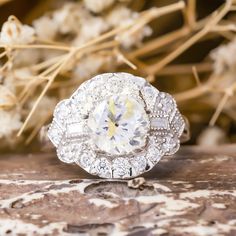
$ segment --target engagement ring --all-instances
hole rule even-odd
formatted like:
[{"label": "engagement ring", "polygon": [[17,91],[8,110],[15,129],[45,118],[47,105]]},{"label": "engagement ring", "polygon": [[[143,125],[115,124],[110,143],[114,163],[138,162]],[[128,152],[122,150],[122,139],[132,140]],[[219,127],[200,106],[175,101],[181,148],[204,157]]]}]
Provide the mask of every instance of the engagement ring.
[{"label": "engagement ring", "polygon": [[187,123],[177,108],[176,103],[172,96],[166,93],[159,91],[151,85],[143,78],[126,73],[106,73],[97,76],[83,83],[71,97],[60,102],[55,108],[53,120],[48,131],[48,137],[57,149],[58,158],[65,163],[75,163],[91,174],[104,178],[132,178],[152,169],[162,157],[172,155],[179,149],[180,143],[180,139],[183,139],[183,131],[187,129]]}]

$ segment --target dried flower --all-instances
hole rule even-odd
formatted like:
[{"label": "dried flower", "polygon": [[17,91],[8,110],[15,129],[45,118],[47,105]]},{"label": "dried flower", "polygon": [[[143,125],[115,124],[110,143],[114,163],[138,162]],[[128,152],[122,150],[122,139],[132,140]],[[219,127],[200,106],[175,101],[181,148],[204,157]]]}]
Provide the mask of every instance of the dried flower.
[{"label": "dried flower", "polygon": [[117,26],[124,25],[128,22],[133,22],[133,18],[134,19],[138,17],[138,13],[133,11],[125,6],[121,5],[118,5],[111,10],[106,17],[106,21],[108,22],[111,27],[115,27]]},{"label": "dried flower", "polygon": [[15,94],[16,88],[15,79],[13,73],[7,73],[7,74],[2,76],[2,82],[1,82],[4,87],[8,90],[12,92],[14,94]]},{"label": "dried flower", "polygon": [[82,44],[87,42],[87,41],[97,37],[103,33],[103,32],[107,31],[109,27],[105,20],[103,18],[99,17],[88,17],[90,18],[82,19],[81,22],[81,28],[79,33],[76,39],[74,40],[73,45],[78,46]]},{"label": "dried flower", "polygon": [[144,27],[134,31],[131,30],[129,33],[129,31],[125,32],[120,35],[116,37],[116,40],[121,42],[121,44],[124,48],[128,49],[134,46],[140,46],[144,38],[151,35],[152,33],[152,31],[150,27],[146,26]]},{"label": "dried flower", "polygon": [[58,30],[58,26],[54,21],[53,19],[48,16],[42,16],[34,21],[33,24],[34,27],[37,35],[38,37],[39,38],[43,40],[52,40],[54,39],[56,35]]},{"label": "dried flower", "polygon": [[18,44],[26,44],[31,43],[34,41],[35,37],[35,29],[27,25],[23,25],[18,19],[13,16],[10,16],[7,21],[3,24],[0,35],[0,42],[7,45]]},{"label": "dried flower", "polygon": [[16,103],[16,98],[12,92],[5,86],[0,85],[0,109],[5,108],[9,108],[15,105]]},{"label": "dried flower", "polygon": [[213,58],[214,63],[213,65],[215,74],[221,74],[226,72],[229,71],[235,72],[236,70],[236,39],[225,45],[223,45],[212,51],[211,56],[212,60]]},{"label": "dried flower", "polygon": [[[110,26],[114,27],[121,26],[132,25],[132,24],[136,18],[137,19],[139,15],[139,13],[131,11],[130,9],[122,5],[119,5],[113,9],[108,15],[106,19]],[[152,30],[149,26],[146,26],[133,30],[132,26],[131,29],[120,34],[116,37],[116,40],[121,42],[122,46],[127,49],[133,46],[139,46],[144,37],[149,36],[152,34]]]},{"label": "dried flower", "polygon": [[93,76],[103,69],[105,72],[105,69],[112,66],[112,57],[109,57],[97,54],[98,55],[88,55],[81,60],[80,63],[78,63],[74,71],[74,77],[82,80]]},{"label": "dried flower", "polygon": [[10,136],[21,127],[22,123],[20,119],[21,119],[20,114],[15,110],[8,111],[2,110],[0,110],[0,118],[1,122],[0,131],[0,138],[8,137]]},{"label": "dried flower", "polygon": [[84,0],[84,5],[85,3],[86,8],[95,13],[99,13],[103,11],[112,5],[115,1],[113,0],[98,0],[100,1],[94,0]]},{"label": "dried flower", "polygon": [[72,3],[66,3],[62,8],[58,10],[53,13],[53,20],[56,26],[57,24],[58,28],[58,31],[63,34],[73,33],[77,33],[79,31],[80,27],[80,18],[82,17],[83,13],[83,9],[81,9],[81,5],[80,4]]}]

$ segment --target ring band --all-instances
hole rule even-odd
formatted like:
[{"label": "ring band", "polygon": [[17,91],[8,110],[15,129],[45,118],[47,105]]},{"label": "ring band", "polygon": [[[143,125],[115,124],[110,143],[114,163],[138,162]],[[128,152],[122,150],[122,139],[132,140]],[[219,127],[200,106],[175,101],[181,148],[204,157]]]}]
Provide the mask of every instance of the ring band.
[{"label": "ring band", "polygon": [[65,163],[76,163],[89,173],[104,178],[132,178],[152,169],[159,160],[164,156],[172,155],[179,150],[180,142],[185,141],[189,134],[188,121],[180,114],[175,101],[171,95],[159,91],[151,85],[143,78],[126,73],[106,73],[97,76],[83,83],[71,97],[60,102],[56,107],[54,112],[53,119],[48,131],[48,137],[57,149],[58,158]]}]

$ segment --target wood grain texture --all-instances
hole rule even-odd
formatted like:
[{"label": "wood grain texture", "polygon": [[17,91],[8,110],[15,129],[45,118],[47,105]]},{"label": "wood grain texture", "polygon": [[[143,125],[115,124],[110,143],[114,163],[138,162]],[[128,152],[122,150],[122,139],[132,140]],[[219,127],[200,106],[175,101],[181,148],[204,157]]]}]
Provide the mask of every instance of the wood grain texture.
[{"label": "wood grain texture", "polygon": [[19,155],[5,155],[0,157],[0,235],[128,235],[132,236],[147,235],[197,235],[202,236],[215,235],[236,235],[236,146],[223,146],[215,148],[183,147],[176,156],[164,158],[152,171],[147,173],[142,177],[127,181],[95,179],[83,171],[77,166],[67,165],[59,162],[53,153],[49,154]]}]

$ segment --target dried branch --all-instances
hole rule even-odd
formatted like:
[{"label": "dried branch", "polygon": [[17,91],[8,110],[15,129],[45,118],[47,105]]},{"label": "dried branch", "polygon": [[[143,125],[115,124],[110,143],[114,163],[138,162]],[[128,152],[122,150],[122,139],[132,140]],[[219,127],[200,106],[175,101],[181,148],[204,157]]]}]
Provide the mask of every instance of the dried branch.
[{"label": "dried branch", "polygon": [[151,65],[146,68],[146,71],[150,74],[155,74],[161,69],[172,61],[188,49],[203,37],[208,33],[211,32],[212,28],[214,28],[225,15],[229,12],[232,5],[232,1],[228,0],[223,8],[218,12],[217,10],[212,16],[212,17],[205,26],[199,32],[194,35],[188,40],[174,51],[165,57],[160,61]]}]

